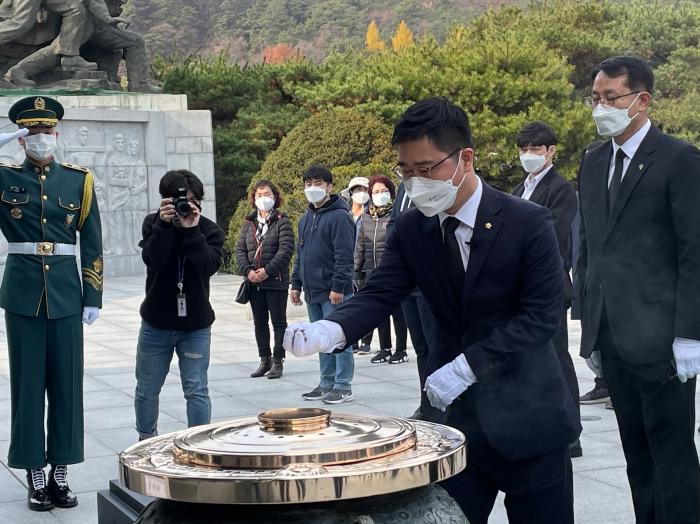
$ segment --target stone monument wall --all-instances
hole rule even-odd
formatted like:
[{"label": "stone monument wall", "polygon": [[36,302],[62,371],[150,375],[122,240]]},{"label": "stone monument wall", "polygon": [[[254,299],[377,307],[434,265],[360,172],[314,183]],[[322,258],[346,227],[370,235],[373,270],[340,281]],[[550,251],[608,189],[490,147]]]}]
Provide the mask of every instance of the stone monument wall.
[{"label": "stone monument wall", "polygon": [[[216,216],[211,116],[209,111],[188,110],[186,95],[115,94],[95,96],[56,96],[66,109],[64,118],[59,125],[57,160],[90,168],[94,172],[96,195],[101,215],[105,261],[104,272],[107,277],[143,274],[145,270],[138,245],[141,238],[141,228],[144,217],[159,208],[158,182],[164,173],[172,169],[190,169],[204,182],[205,191],[202,213],[214,221]],[[0,162],[21,163],[25,157],[21,146],[17,142],[0,147]],[[8,120],[7,113],[11,105],[22,96],[0,98],[0,132],[14,131],[17,127]],[[7,244],[3,236],[0,240],[0,270],[4,268]]]}]

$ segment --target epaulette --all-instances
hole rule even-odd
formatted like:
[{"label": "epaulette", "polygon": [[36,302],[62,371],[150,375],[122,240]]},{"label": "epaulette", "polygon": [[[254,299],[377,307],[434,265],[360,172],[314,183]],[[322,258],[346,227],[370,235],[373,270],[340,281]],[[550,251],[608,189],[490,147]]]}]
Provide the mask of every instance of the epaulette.
[{"label": "epaulette", "polygon": [[22,169],[22,166],[18,164],[14,164],[4,163],[0,162],[0,167],[4,167],[14,169]]},{"label": "epaulette", "polygon": [[60,165],[61,165],[67,168],[79,171],[84,173],[88,173],[89,169],[85,167],[80,166],[68,163],[61,162]]}]

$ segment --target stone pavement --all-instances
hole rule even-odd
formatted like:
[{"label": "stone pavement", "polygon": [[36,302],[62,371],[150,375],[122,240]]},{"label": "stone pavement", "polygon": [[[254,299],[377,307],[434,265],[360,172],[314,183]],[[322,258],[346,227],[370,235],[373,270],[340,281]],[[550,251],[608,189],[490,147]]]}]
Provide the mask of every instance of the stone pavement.
[{"label": "stone pavement", "polygon": [[[85,463],[70,468],[69,483],[79,495],[80,505],[73,509],[58,509],[42,514],[30,512],[26,507],[24,471],[9,469],[5,463],[9,444],[9,378],[4,323],[0,322],[0,523],[96,523],[96,491],[107,487],[109,480],[117,477],[117,453],[135,441],[133,406],[135,349],[140,319],[138,309],[143,294],[144,276],[107,279],[104,307],[100,321],[85,328]],[[233,303],[240,278],[219,274],[212,281],[212,300],[218,318],[213,328],[211,365],[209,375],[213,420],[256,414],[264,409],[305,405],[299,394],[317,385],[318,366],[316,357],[300,360],[292,356],[286,361],[284,378],[278,380],[252,379],[247,375],[255,368],[257,359],[251,318],[247,307]],[[583,524],[629,523],[634,521],[615,415],[600,405],[582,406],[584,432],[581,439],[585,456],[574,460],[576,522]],[[369,356],[356,357],[356,371],[353,383],[354,401],[334,408],[345,412],[409,416],[418,404],[418,382],[414,359],[399,365],[371,365]],[[186,428],[186,414],[175,361],[161,394],[159,432],[164,433]],[[581,358],[575,359],[582,393],[591,389],[593,376]],[[577,354],[580,333],[577,322],[572,322],[569,329],[572,354]],[[501,498],[489,523],[498,524],[507,522]],[[306,309],[290,307],[290,316],[303,317]],[[700,412],[700,394],[696,399],[696,409]]]}]

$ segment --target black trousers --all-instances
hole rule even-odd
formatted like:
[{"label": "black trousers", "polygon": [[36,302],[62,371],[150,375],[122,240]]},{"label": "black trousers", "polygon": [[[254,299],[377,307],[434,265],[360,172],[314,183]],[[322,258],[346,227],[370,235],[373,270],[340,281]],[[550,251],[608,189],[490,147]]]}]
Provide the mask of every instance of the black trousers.
[{"label": "black trousers", "polygon": [[285,352],[283,345],[284,332],[287,326],[286,312],[287,290],[269,290],[261,289],[257,286],[251,284],[249,294],[249,300],[253,315],[256,341],[260,357],[271,357],[269,320],[271,319],[274,333],[274,358],[284,358]]},{"label": "black trousers", "polygon": [[426,370],[430,348],[430,343],[432,339],[435,327],[435,320],[429,305],[423,295],[418,293],[409,295],[401,304],[407,329],[410,334],[413,347],[415,351],[420,384],[421,396],[420,409],[425,419],[438,421],[442,417],[442,413],[431,406],[424,391],[426,376]]},{"label": "black trousers", "polygon": [[[448,408],[444,423],[465,432],[468,444],[467,467],[463,472],[441,483],[448,492],[458,503],[464,512],[470,524],[487,524],[499,491],[505,492],[505,503],[509,524],[574,524],[572,468],[568,445],[540,456],[518,461],[508,461],[498,454],[488,442],[483,433],[475,411],[468,401],[459,398]],[[523,432],[527,433],[527,428],[522,428]]]},{"label": "black trousers", "polygon": [[[380,343],[380,349],[391,349],[392,347],[396,350],[405,351],[407,347],[407,328],[403,313],[400,304],[388,318],[381,324],[377,327]],[[391,325],[393,319],[396,342],[395,346],[392,346]]]},{"label": "black trousers", "polygon": [[579,420],[580,418],[579,388],[573,360],[569,352],[568,335],[568,318],[567,311],[565,308],[559,327],[552,340],[558,359],[560,363],[569,392],[572,396]]},{"label": "black trousers", "polygon": [[694,442],[695,424],[695,399],[696,379],[691,379],[682,385],[675,375],[675,369],[670,361],[648,364],[631,364],[620,359],[607,319],[604,313],[597,342],[601,350],[603,371],[617,419],[626,462],[637,524],[697,524],[700,520],[700,467]]}]

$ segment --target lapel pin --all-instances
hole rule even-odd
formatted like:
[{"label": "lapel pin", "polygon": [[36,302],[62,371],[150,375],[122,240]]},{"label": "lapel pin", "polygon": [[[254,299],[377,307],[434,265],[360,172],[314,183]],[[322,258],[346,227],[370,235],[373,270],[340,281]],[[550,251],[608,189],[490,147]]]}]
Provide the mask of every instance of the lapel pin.
[{"label": "lapel pin", "polygon": [[644,164],[639,164],[639,170],[642,170],[644,168]]},{"label": "lapel pin", "polygon": [[492,228],[492,224],[489,222],[488,221],[485,225],[485,228],[488,230]]}]

